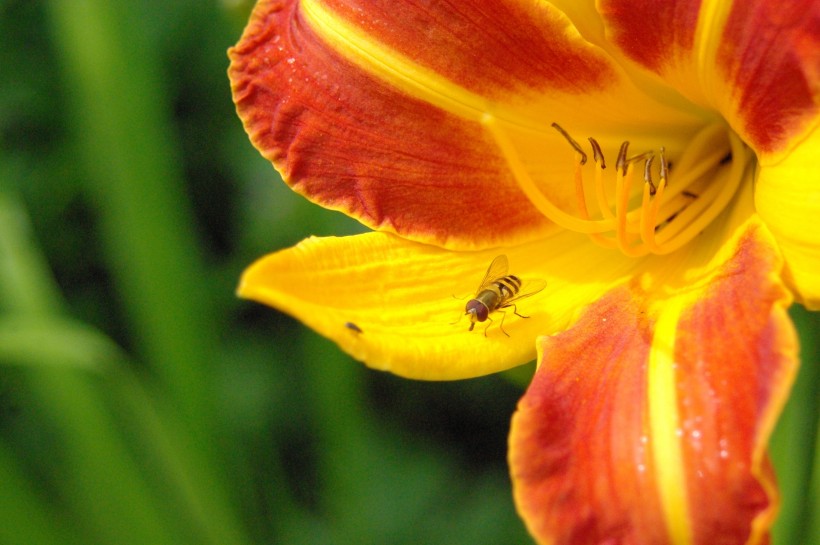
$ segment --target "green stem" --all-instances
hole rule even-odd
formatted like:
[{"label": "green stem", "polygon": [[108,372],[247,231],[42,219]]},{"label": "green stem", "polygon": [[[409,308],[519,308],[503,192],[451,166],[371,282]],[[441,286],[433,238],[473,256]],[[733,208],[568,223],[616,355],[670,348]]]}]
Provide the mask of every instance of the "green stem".
[{"label": "green stem", "polygon": [[[49,272],[45,258],[38,250],[38,246],[34,243],[31,225],[17,196],[9,188],[9,182],[3,178],[5,173],[0,173],[0,310],[10,313],[24,312],[28,315],[39,315],[56,314],[62,309],[63,303],[60,291]],[[0,164],[4,163],[0,156]]]},{"label": "green stem", "polygon": [[328,342],[311,339],[303,343],[306,349],[300,363],[305,368],[307,382],[310,386],[317,447],[319,454],[319,472],[324,478],[322,496],[329,501],[324,507],[328,519],[336,523],[330,529],[340,543],[360,543],[366,535],[366,530],[350,523],[358,519],[357,512],[372,476],[374,460],[369,457],[368,446],[376,443],[369,433],[370,426],[365,411],[362,387],[362,370],[342,354],[335,345]]},{"label": "green stem", "polygon": [[30,480],[25,478],[18,462],[4,445],[0,445],[0,480],[3,484],[0,488],[0,511],[3,515],[3,524],[0,524],[0,543],[7,545],[54,544],[67,545],[80,544],[80,539],[71,539],[69,533],[49,509],[49,504],[43,501]]},{"label": "green stem", "polygon": [[51,512],[51,502],[44,502],[38,497],[39,487],[21,469],[11,453],[0,447],[0,474],[3,482],[0,506],[8,523],[0,531],[2,543],[68,543],[67,538],[82,542],[80,528],[110,543],[203,543],[235,544],[245,542],[229,504],[217,491],[207,460],[203,459],[196,442],[187,441],[185,433],[169,433],[169,420],[163,420],[133,375],[119,347],[92,328],[60,316],[61,298],[42,258],[28,236],[26,210],[0,182],[0,284],[6,294],[3,307],[14,312],[0,313],[0,363],[25,366],[31,390],[26,396],[30,406],[45,411],[60,452],[44,470],[53,472],[76,528],[69,528]]},{"label": "green stem", "polygon": [[184,181],[169,119],[171,109],[158,76],[159,68],[154,45],[147,40],[145,31],[127,11],[135,9],[132,4],[99,0],[51,1],[50,6],[55,36],[71,98],[80,154],[87,170],[87,188],[100,215],[100,225],[107,257],[135,337],[138,354],[151,366],[191,428],[205,439],[209,434],[212,393],[207,377],[216,342],[216,324],[202,281],[204,271],[198,251],[200,246],[193,230],[192,213],[184,195]]},{"label": "green stem", "polygon": [[818,439],[818,412],[820,404],[820,346],[815,334],[820,328],[820,314],[808,312],[796,305],[790,311],[800,335],[801,368],[789,399],[772,437],[771,452],[776,469],[781,495],[781,511],[773,530],[773,542],[781,545],[802,544],[820,544],[815,530],[814,539],[808,539],[807,532],[811,532],[810,523],[818,520],[818,496],[810,494],[810,482],[814,477],[816,489],[817,471],[812,476],[812,465],[818,465],[815,443]]},{"label": "green stem", "polygon": [[805,545],[820,545],[820,424],[815,430],[815,440],[813,462],[811,473],[811,481],[806,511],[808,519],[807,524],[808,528],[805,541]]}]

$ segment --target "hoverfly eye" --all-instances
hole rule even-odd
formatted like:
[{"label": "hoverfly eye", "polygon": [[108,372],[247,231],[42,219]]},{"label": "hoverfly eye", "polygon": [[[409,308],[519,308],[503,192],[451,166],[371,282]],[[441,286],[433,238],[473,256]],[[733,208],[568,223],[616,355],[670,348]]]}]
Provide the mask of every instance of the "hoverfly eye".
[{"label": "hoverfly eye", "polygon": [[465,310],[465,314],[471,314],[471,319],[474,321],[482,322],[486,320],[489,314],[489,310],[486,305],[479,301],[475,299],[471,299],[467,304]]}]

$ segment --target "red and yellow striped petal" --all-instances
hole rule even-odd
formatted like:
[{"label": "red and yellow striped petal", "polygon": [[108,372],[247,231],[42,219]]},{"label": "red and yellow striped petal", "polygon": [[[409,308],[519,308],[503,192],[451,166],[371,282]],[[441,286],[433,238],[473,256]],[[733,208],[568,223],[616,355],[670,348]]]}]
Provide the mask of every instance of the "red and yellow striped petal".
[{"label": "red and yellow striped petal", "polygon": [[738,1],[710,0],[677,0],[665,2],[647,2],[635,0],[603,0],[599,6],[610,38],[628,58],[659,76],[668,84],[696,103],[719,111],[737,133],[760,155],[784,154],[817,125],[820,108],[820,4],[813,0],[800,0],[784,4],[765,0]]},{"label": "red and yellow striped petal", "polygon": [[673,156],[703,121],[703,111],[679,112],[636,88],[604,50],[584,40],[566,16],[549,4],[514,0],[472,3],[469,7],[455,2],[422,3],[413,1],[261,0],[240,42],[231,52],[230,74],[236,107],[255,146],[270,160],[294,189],[326,207],[344,211],[371,226],[417,240],[454,248],[471,249],[525,242],[552,233],[552,225],[526,200],[485,122],[490,117],[507,132],[521,159],[546,194],[559,206],[575,202],[571,178],[574,152],[550,126],[553,121],[580,135],[594,135],[605,148],[616,147],[629,134],[635,146],[651,148],[664,144]]},{"label": "red and yellow striped petal", "polygon": [[735,1],[723,26],[720,44],[715,56],[718,69],[716,96],[721,97],[719,108],[738,134],[756,151],[763,162],[773,162],[781,158],[820,123],[820,3],[814,0],[798,0],[785,3],[763,0]]},{"label": "red and yellow striped petal", "polygon": [[575,326],[560,335],[539,339],[539,368],[514,417],[510,437],[510,463],[517,506],[537,542],[545,544],[664,544],[765,543],[779,501],[765,446],[797,369],[796,337],[785,310],[790,300],[777,278],[780,262],[773,241],[762,224],[753,220],[726,246],[722,261],[706,278],[669,298],[645,289],[639,282],[622,286],[589,307]]},{"label": "red and yellow striped petal", "polygon": [[606,37],[630,59],[657,74],[666,75],[678,68],[682,58],[690,56],[695,44],[695,35],[701,12],[701,0],[671,0],[663,2],[650,2],[635,0],[600,0],[597,5],[608,32]]}]

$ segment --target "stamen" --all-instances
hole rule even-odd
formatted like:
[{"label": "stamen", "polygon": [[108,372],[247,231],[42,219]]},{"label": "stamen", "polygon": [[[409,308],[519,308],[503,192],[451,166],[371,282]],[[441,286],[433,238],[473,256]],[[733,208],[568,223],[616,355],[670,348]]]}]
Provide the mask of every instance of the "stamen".
[{"label": "stamen", "polygon": [[[655,238],[657,227],[657,220],[659,208],[663,198],[663,194],[666,187],[666,178],[662,176],[656,191],[655,197],[648,206],[645,204],[641,207],[644,212],[641,216],[641,239],[643,243],[647,245],[650,251],[657,253],[659,249],[656,243]],[[645,186],[644,195],[644,204],[649,200],[649,194],[648,186]]]},{"label": "stamen", "polygon": [[649,194],[653,197],[656,193],[656,188],[652,180],[651,171],[651,167],[654,157],[653,155],[646,160],[645,164],[644,175],[644,179],[649,188]]},{"label": "stamen", "polygon": [[659,173],[661,180],[666,180],[668,175],[668,169],[669,165],[667,163],[665,156],[665,149],[662,145],[659,150],[660,160],[660,171]]},{"label": "stamen", "polygon": [[[594,139],[589,138],[593,148],[593,155],[595,163],[595,173],[596,195],[600,211],[605,218],[614,219],[614,216],[611,211],[605,197],[602,174],[605,167],[604,157],[599,145]],[[586,204],[586,197],[584,192],[582,172],[581,164],[576,164],[574,175],[576,191],[576,195],[580,212],[583,219],[588,220],[590,219]],[[617,241],[611,237],[606,237],[600,234],[594,233],[589,235],[592,241],[602,247],[610,249],[617,247]]]},{"label": "stamen", "polygon": [[590,137],[588,139],[593,149],[593,154],[595,163],[599,165],[601,169],[605,169],[606,167],[604,156],[600,146],[594,138]]},{"label": "stamen", "polygon": [[550,125],[557,130],[570,144],[581,157],[580,161],[580,165],[585,165],[587,161],[587,156],[581,147],[579,143],[572,138],[561,126],[554,122]]},{"label": "stamen", "polygon": [[625,140],[620,147],[616,164],[616,202],[615,206],[616,224],[616,235],[617,245],[621,252],[630,257],[638,257],[647,254],[646,249],[634,248],[630,245],[629,227],[631,227],[634,214],[630,215],[628,206],[631,192],[634,168],[634,161],[627,157],[629,142]]},{"label": "stamen", "polygon": [[627,155],[629,143],[628,141],[624,141],[621,145],[616,161],[616,170],[620,171],[624,175],[626,174],[627,160]]},{"label": "stamen", "polygon": [[643,160],[647,160],[651,157],[654,157],[654,152],[648,151],[637,155],[627,158],[627,162],[631,163],[635,163],[639,162]]},{"label": "stamen", "polygon": [[609,204],[603,180],[603,171],[606,167],[604,155],[598,142],[594,138],[589,137],[589,141],[593,149],[594,160],[596,165],[595,170],[595,178],[594,183],[596,191],[596,198],[601,215],[606,219],[614,219],[614,215]]},{"label": "stamen", "polygon": [[482,117],[481,122],[494,138],[514,177],[519,186],[536,209],[556,224],[568,230],[587,234],[608,232],[614,228],[614,222],[610,220],[585,220],[574,217],[560,209],[547,199],[534,182],[517,153],[514,144],[507,134],[500,126],[495,117],[486,113]]},{"label": "stamen", "polygon": [[657,237],[659,245],[663,245],[663,251],[658,253],[667,254],[679,249],[704,229],[719,215],[734,196],[743,179],[743,175],[749,158],[749,154],[743,143],[734,133],[729,133],[729,139],[733,157],[729,172],[725,175],[726,180],[713,180],[708,189],[718,188],[718,194],[713,198],[707,200],[704,194],[694,202],[705,202],[696,218],[684,220],[684,216],[694,205],[684,209],[674,223],[684,227],[677,232],[668,236],[665,228]]},{"label": "stamen", "polygon": [[[685,245],[710,224],[732,199],[742,181],[750,155],[740,139],[721,125],[717,124],[705,128],[691,139],[690,144],[676,159],[674,185],[669,185],[670,162],[663,146],[656,151],[648,151],[629,157],[629,142],[624,140],[618,151],[614,172],[614,203],[610,203],[611,193],[604,178],[605,160],[602,148],[595,138],[588,138],[594,161],[594,189],[597,212],[590,213],[583,176],[587,155],[579,143],[557,123],[551,123],[577,154],[572,176],[577,206],[577,217],[558,208],[539,187],[528,172],[502,122],[489,114],[483,114],[482,124],[493,137],[517,184],[534,206],[557,225],[569,230],[587,234],[595,244],[608,248],[617,248],[627,256],[664,255],[675,251]],[[642,190],[633,189],[636,163],[644,161]],[[722,167],[728,156],[729,165]]]}]

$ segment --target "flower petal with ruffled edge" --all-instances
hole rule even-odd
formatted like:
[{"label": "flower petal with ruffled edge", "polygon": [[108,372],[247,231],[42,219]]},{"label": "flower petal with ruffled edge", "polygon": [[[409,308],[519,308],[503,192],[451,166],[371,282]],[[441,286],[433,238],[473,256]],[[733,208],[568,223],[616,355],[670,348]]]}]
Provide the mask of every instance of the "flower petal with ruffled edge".
[{"label": "flower petal with ruffled edge", "polygon": [[326,207],[341,210],[370,226],[416,240],[455,248],[472,249],[524,243],[550,234],[554,227],[530,202],[518,186],[495,140],[481,123],[489,115],[502,126],[542,191],[559,206],[575,206],[572,151],[549,124],[557,120],[572,120],[566,129],[595,135],[605,149],[616,149],[627,133],[636,147],[652,149],[661,140],[672,157],[680,153],[694,133],[714,116],[692,104],[685,110],[665,104],[636,87],[606,51],[584,40],[566,16],[548,3],[530,3],[511,0],[473,5],[469,10],[444,2],[425,6],[412,2],[293,1],[259,1],[240,43],[232,49],[230,74],[236,107],[255,146],[277,167],[291,187]]},{"label": "flower petal with ruffled edge", "polygon": [[772,471],[764,449],[797,370],[797,347],[793,328],[785,310],[791,300],[776,276],[781,264],[772,238],[759,222],[752,220],[717,256],[706,280],[672,297],[661,297],[633,282],[615,290],[588,308],[572,329],[552,337],[543,337],[538,341],[539,368],[513,419],[510,440],[510,464],[517,507],[539,543],[580,545],[609,543],[662,544],[765,543],[778,503]]}]

